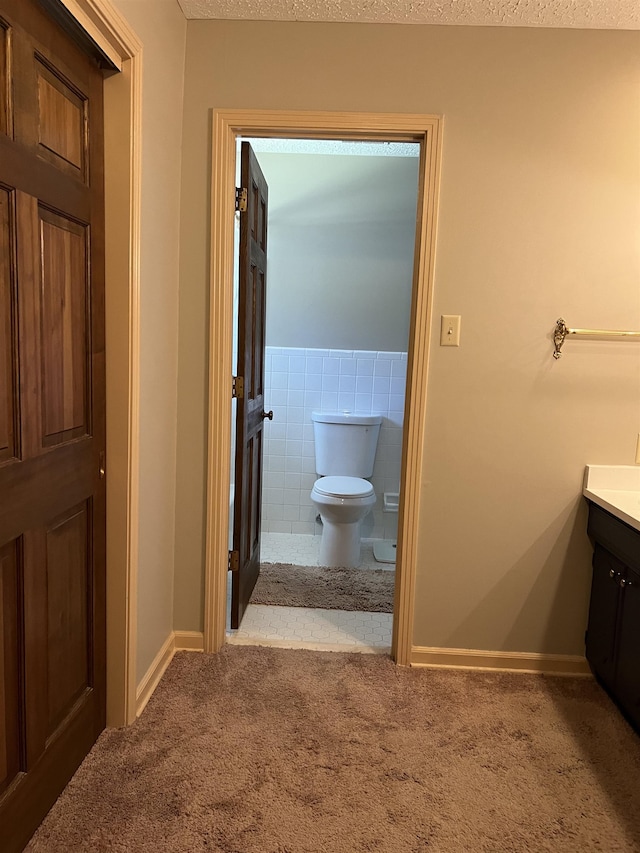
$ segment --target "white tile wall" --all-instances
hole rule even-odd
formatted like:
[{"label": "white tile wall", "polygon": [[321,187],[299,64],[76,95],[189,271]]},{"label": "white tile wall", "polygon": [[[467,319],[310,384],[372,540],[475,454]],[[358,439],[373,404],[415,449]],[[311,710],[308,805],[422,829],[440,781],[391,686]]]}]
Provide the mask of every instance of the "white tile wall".
[{"label": "white tile wall", "polygon": [[399,492],[407,354],[402,352],[385,352],[283,348],[267,347],[265,367],[265,408],[274,410],[274,421],[265,421],[265,446],[262,515],[262,529],[267,532],[308,534],[322,531],[315,521],[316,513],[309,496],[316,477],[315,469],[312,410],[346,410],[364,413],[378,412],[383,416],[372,481],[378,499],[376,505],[363,524],[363,538],[396,538],[397,513],[383,512],[383,492]]}]

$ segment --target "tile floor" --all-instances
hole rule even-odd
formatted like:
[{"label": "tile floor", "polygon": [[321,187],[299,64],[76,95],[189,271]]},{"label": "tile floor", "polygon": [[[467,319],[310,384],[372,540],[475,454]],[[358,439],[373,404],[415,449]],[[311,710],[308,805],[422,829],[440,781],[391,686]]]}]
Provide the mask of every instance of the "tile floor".
[{"label": "tile floor", "polygon": [[[269,532],[261,534],[261,558],[263,562],[281,562],[307,566],[318,565],[320,536],[309,534],[293,534]],[[373,555],[373,540],[363,539],[361,553],[361,568],[395,570],[395,564],[378,562]]]},{"label": "tile floor", "polygon": [[[264,645],[325,650],[385,653],[390,650],[393,614],[271,606],[249,604],[239,630],[227,629],[227,642],[234,644]],[[263,562],[282,562],[300,565],[318,565],[319,536],[299,535],[275,533],[263,533],[261,540],[261,555]],[[372,541],[363,540],[362,567],[395,570],[394,564],[377,562],[373,556]]]}]

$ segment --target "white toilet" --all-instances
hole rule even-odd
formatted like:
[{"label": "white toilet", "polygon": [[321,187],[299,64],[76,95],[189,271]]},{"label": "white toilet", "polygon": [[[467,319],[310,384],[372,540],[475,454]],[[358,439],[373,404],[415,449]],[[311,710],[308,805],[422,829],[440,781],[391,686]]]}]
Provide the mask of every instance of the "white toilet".
[{"label": "white toilet", "polygon": [[365,478],[372,476],[381,420],[380,414],[356,414],[349,412],[312,412],[314,430],[316,471],[320,476],[313,486],[311,498],[322,519],[323,529],[320,546],[319,564],[327,566],[357,567],[360,563],[361,522],[377,501],[372,484]]}]

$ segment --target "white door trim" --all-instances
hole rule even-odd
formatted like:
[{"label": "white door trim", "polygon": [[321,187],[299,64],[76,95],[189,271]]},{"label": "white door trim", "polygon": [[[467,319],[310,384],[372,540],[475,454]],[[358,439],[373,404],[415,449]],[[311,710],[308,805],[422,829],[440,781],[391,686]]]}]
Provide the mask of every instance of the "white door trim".
[{"label": "white door trim", "polygon": [[121,71],[104,80],[105,122],[106,347],[107,435],[107,725],[118,726],[134,722],[136,715],[136,663],[139,457],[140,257],[142,45],[125,20],[108,0],[61,0],[75,19]]},{"label": "white door trim", "polygon": [[209,419],[207,482],[205,590],[204,614],[205,652],[217,652],[225,642],[231,436],[231,403],[235,181],[235,150],[236,136],[265,137],[387,140],[421,142],[417,228],[402,459],[402,477],[392,649],[392,656],[400,666],[411,664],[418,528],[421,510],[422,463],[426,421],[426,404],[434,270],[436,225],[443,117],[429,115],[274,111],[264,110],[213,110],[212,147],[209,385]]}]

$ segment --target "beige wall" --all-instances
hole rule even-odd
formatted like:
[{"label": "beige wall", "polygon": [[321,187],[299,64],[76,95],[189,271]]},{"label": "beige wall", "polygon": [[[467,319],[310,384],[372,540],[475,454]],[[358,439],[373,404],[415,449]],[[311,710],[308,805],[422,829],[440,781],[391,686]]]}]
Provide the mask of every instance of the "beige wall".
[{"label": "beige wall", "polygon": [[120,10],[143,43],[142,142],[142,187],[140,375],[140,472],[137,661],[137,682],[143,676],[173,628],[173,612],[177,375],[177,330],[181,125],[183,97],[186,22],[176,0],[115,0],[114,4]]},{"label": "beige wall", "polygon": [[[582,653],[591,564],[581,483],[585,463],[632,463],[640,418],[640,351],[637,344],[570,341],[560,362],[551,359],[551,329],[560,314],[573,326],[640,328],[640,33],[534,29],[266,23],[193,21],[188,23],[182,187],[179,397],[175,628],[202,628],[202,571],[205,458],[210,109],[214,107],[444,113],[445,125],[435,284],[434,342],[430,372],[414,641],[415,645],[576,654]],[[437,347],[439,313],[462,314],[462,343],[459,349]]]},{"label": "beige wall", "polygon": [[407,352],[415,238],[419,157],[257,152],[257,157],[269,187],[268,281],[266,317],[266,346]]}]

